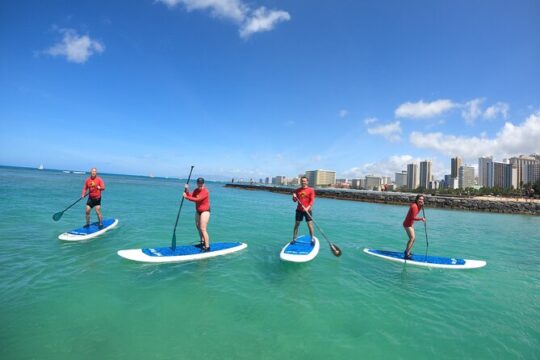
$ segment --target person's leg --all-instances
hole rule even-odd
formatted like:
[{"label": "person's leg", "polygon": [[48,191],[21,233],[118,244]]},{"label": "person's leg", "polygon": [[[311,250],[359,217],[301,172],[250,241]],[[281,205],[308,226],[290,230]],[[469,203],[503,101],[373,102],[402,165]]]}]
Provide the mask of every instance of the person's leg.
[{"label": "person's leg", "polygon": [[195,223],[197,230],[199,234],[200,244],[202,248],[204,245],[204,237],[201,231],[200,226],[200,214],[197,212],[195,212]]},{"label": "person's leg", "polygon": [[307,224],[311,238],[311,243],[313,246],[315,242],[314,239],[314,230],[313,221],[309,220],[308,219]]},{"label": "person's leg", "polygon": [[98,218],[98,222],[100,227],[102,227],[103,226],[101,210],[101,206],[99,205],[98,205],[94,207],[96,214]]},{"label": "person's leg", "polygon": [[298,221],[295,221],[295,225],[293,231],[293,241],[292,239],[291,243],[292,245],[295,241],[297,237],[299,225],[300,225],[300,221],[296,220]]},{"label": "person's leg", "polygon": [[85,210],[85,214],[86,222],[85,227],[88,227],[90,223],[90,217],[91,207],[88,205],[87,204]]},{"label": "person's leg", "polygon": [[199,217],[199,227],[204,243],[205,248],[209,249],[210,245],[209,235],[207,231],[207,227],[209,220],[210,216],[210,212],[208,211],[204,211]]},{"label": "person's leg", "polygon": [[406,257],[410,256],[410,252],[414,244],[415,240],[415,232],[413,227],[406,227],[405,230],[409,238],[406,248],[404,253]]}]

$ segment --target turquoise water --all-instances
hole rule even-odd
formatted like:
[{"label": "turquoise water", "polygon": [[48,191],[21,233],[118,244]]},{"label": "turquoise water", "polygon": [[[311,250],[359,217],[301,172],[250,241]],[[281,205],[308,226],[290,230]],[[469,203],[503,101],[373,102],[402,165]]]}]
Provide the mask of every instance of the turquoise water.
[{"label": "turquoise water", "polygon": [[[502,359],[538,359],[540,346],[540,217],[449,211],[426,208],[430,254],[487,260],[488,265],[480,270],[456,271],[406,267],[362,254],[364,246],[398,251],[405,246],[406,236],[401,226],[407,207],[321,199],[316,199],[314,218],[332,242],[344,251],[340,259],[333,256],[321,235],[321,251],[314,261],[303,264],[283,263],[278,253],[292,234],[294,205],[287,195],[224,188],[222,184],[208,184],[213,204],[209,230],[212,241],[245,241],[249,248],[235,254],[197,262],[158,265],[134,263],[116,256],[119,249],[166,246],[170,244],[183,181],[110,175],[103,175],[107,188],[103,200],[103,215],[120,219],[119,226],[103,236],[84,243],[68,243],[57,240],[58,234],[81,225],[84,219],[83,201],[65,213],[58,223],[50,218],[78,198],[86,175],[0,167],[0,320],[0,346],[3,359],[347,359],[357,358],[450,359],[455,358]],[[185,202],[176,234],[179,244],[196,241],[193,202]],[[425,234],[422,224],[417,224],[417,243],[412,252],[425,252]],[[303,223],[301,233],[308,231]]]}]

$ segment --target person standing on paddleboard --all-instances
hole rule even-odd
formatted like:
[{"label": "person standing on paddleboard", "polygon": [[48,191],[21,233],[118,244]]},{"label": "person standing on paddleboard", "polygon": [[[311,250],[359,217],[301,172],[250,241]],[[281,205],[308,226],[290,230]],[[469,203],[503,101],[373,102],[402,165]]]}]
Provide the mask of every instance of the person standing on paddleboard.
[{"label": "person standing on paddleboard", "polygon": [[200,236],[201,247],[202,251],[210,251],[210,242],[207,227],[210,217],[210,198],[208,189],[205,187],[203,178],[197,178],[197,188],[190,195],[188,183],[185,186],[185,190],[183,194],[184,198],[196,203],[195,223]]},{"label": "person standing on paddleboard", "polygon": [[85,210],[86,214],[86,223],[85,227],[89,227],[90,221],[90,217],[91,209],[94,208],[98,219],[100,229],[103,228],[101,209],[101,192],[105,190],[105,185],[102,179],[97,176],[97,169],[92,167],[90,177],[87,178],[84,184],[81,196],[82,197],[86,196],[87,189],[89,191],[89,195]]},{"label": "person standing on paddleboard", "polygon": [[295,219],[295,224],[293,232],[293,239],[290,244],[294,244],[297,237],[299,225],[302,220],[305,219],[310,233],[311,239],[311,244],[314,245],[315,244],[314,237],[314,231],[312,217],[312,208],[314,201],[315,197],[315,193],[313,189],[308,186],[308,180],[304,175],[301,179],[301,187],[297,189],[293,192],[293,201],[298,203],[296,210]]},{"label": "person standing on paddleboard", "polygon": [[413,226],[415,221],[421,221],[426,222],[426,219],[423,217],[417,217],[424,205],[424,195],[418,194],[415,199],[415,202],[411,204],[409,210],[403,223],[403,227],[404,227],[409,239],[404,252],[404,259],[410,260],[412,257],[411,253],[410,253],[415,241],[415,231]]}]

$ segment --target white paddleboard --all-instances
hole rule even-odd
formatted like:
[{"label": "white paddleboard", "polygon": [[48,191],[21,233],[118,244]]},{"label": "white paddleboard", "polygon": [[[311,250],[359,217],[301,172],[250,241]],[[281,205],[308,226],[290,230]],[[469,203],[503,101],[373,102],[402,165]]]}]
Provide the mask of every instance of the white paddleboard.
[{"label": "white paddleboard", "polygon": [[412,265],[433,268],[456,269],[470,269],[483,267],[487,264],[486,261],[480,260],[473,260],[457,258],[453,258],[434,256],[418,254],[413,254],[411,260],[404,259],[404,253],[402,252],[379,250],[365,248],[363,251],[367,254],[391,261]]},{"label": "white paddleboard", "polygon": [[314,238],[315,242],[313,246],[311,243],[311,236],[307,235],[304,235],[297,237],[294,244],[288,243],[283,247],[280,254],[280,258],[285,261],[296,262],[306,262],[311,260],[315,258],[319,252],[320,246],[319,241],[315,236]]},{"label": "white paddleboard", "polygon": [[116,227],[119,221],[118,219],[104,219],[103,222],[103,228],[99,229],[98,222],[91,223],[88,227],[81,227],[59,235],[58,239],[65,241],[78,241],[87,240],[98,236]]},{"label": "white paddleboard", "polygon": [[120,256],[126,259],[139,262],[156,263],[179,262],[186,261],[199,260],[232,253],[245,249],[248,244],[237,242],[211,242],[209,251],[202,251],[199,245],[180,245],[173,251],[171,247],[151,248],[120,250],[116,253]]}]

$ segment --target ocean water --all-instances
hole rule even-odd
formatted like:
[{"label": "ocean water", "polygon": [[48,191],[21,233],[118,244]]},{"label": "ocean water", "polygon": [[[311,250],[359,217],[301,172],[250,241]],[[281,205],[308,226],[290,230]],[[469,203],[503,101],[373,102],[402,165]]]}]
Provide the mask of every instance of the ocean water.
[{"label": "ocean water", "polygon": [[[248,243],[248,249],[229,255],[196,262],[169,264],[139,264],[118,257],[117,249],[169,246],[183,186],[182,180],[103,175],[107,188],[103,196],[104,216],[119,218],[119,227],[98,238],[77,244],[58,241],[58,235],[84,223],[84,201],[69,209],[57,223],[50,217],[78,199],[86,175],[0,167],[0,342],[2,359],[431,359],[540,359],[540,217],[451,211],[426,208],[429,254],[487,260],[486,268],[460,271],[414,268],[364,255],[363,247],[402,250],[407,240],[401,224],[408,207],[322,199],[316,199],[313,216],[330,240],[344,251],[340,258],[334,257],[320,233],[321,250],[316,260],[303,264],[284,263],[278,258],[281,247],[291,239],[295,206],[288,195],[225,188],[221,183],[209,183],[212,207],[209,230],[212,241],[240,241]],[[197,242],[193,203],[185,201],[177,230],[178,244]],[[416,225],[417,239],[413,252],[425,252],[426,234],[421,223]],[[308,232],[303,223],[301,233]]]}]

